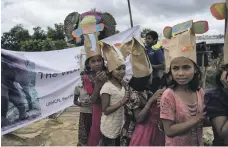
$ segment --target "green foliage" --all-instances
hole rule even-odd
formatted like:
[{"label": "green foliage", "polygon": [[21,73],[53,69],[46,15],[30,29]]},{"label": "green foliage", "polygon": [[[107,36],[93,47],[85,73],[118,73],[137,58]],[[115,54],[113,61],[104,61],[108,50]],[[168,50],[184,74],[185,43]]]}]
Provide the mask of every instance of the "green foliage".
[{"label": "green foliage", "polygon": [[49,27],[48,28],[47,36],[48,38],[52,38],[54,40],[64,40],[65,36],[64,31],[64,25],[60,23],[61,24],[55,24],[54,26],[55,28],[54,29]]},{"label": "green foliage", "polygon": [[1,48],[9,50],[20,51],[26,51],[33,52],[44,51],[57,50],[62,49],[70,47],[69,46],[65,40],[63,24],[59,23],[60,24],[54,24],[54,28],[48,27],[47,32],[46,32],[40,27],[34,27],[33,30],[34,31],[32,35],[30,35],[28,30],[24,29],[22,25],[17,25],[10,30],[10,31],[2,34],[1,41],[2,41]]},{"label": "green foliage", "polygon": [[22,25],[17,25],[13,27],[9,32],[3,33],[2,37],[1,38],[1,48],[17,51],[20,51],[20,42],[24,40],[29,40],[31,37],[28,30],[24,29]]},{"label": "green foliage", "polygon": [[38,26],[38,27],[33,28],[34,34],[33,32],[32,39],[39,40],[40,39],[41,40],[45,40],[47,38],[46,34],[44,30],[42,30],[42,28]]},{"label": "green foliage", "polygon": [[147,33],[151,31],[152,31],[152,30],[148,28],[144,28],[141,33],[141,37],[144,38],[145,38]]}]

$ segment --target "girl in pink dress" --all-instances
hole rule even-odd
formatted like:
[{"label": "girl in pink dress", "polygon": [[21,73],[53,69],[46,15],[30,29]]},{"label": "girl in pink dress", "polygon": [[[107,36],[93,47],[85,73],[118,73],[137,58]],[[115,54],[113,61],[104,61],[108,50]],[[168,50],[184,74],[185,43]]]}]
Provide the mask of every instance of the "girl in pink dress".
[{"label": "girl in pink dress", "polygon": [[104,59],[99,55],[95,56],[93,56],[87,59],[85,63],[85,69],[86,75],[84,78],[84,85],[87,92],[90,96],[90,100],[92,104],[92,125],[90,130],[90,134],[88,140],[88,146],[95,146],[99,145],[99,143],[101,135],[100,128],[100,124],[102,112],[100,95],[100,91],[104,83],[106,82],[107,78],[106,72],[106,68],[104,65]]},{"label": "girl in pink dress", "polygon": [[200,84],[201,74],[199,69],[195,62],[188,58],[183,57],[179,57],[172,60],[170,68],[170,72],[173,79],[171,88],[166,89],[161,98],[160,105],[160,117],[162,120],[164,131],[166,135],[165,144],[167,146],[202,146],[203,144],[202,129],[203,131],[203,122],[205,114],[203,111],[204,107],[204,92],[202,88],[200,88]]},{"label": "girl in pink dress", "polygon": [[160,131],[158,126],[159,120],[159,113],[160,109],[157,104],[157,99],[159,99],[164,91],[164,89],[161,89],[154,93],[154,94],[147,89],[149,89],[147,85],[148,85],[150,76],[146,76],[148,77],[137,78],[133,77],[132,78],[129,83],[130,87],[131,85],[130,92],[130,99],[128,103],[126,104],[125,109],[125,117],[126,119],[122,129],[121,138],[121,145],[124,146],[164,146],[164,143],[165,139],[164,134]]}]

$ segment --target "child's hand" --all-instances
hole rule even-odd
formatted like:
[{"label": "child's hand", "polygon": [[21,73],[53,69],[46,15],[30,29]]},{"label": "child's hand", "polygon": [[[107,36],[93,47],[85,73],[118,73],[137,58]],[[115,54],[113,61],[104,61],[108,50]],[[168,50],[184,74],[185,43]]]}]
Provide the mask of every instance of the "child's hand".
[{"label": "child's hand", "polygon": [[200,113],[195,116],[194,115],[191,119],[198,124],[199,123],[200,123],[204,120],[206,116],[205,117],[206,113],[207,112],[202,112],[204,113]]},{"label": "child's hand", "polygon": [[224,71],[221,76],[221,81],[224,87],[224,88],[228,89],[228,72],[226,71]]},{"label": "child's hand", "polygon": [[86,102],[82,102],[79,104],[83,107],[87,107],[90,103]]},{"label": "child's hand", "polygon": [[125,95],[123,99],[121,101],[121,105],[125,105],[129,100],[129,97]]},{"label": "child's hand", "polygon": [[129,84],[128,86],[129,80],[127,79],[124,80],[124,78],[121,82],[122,86],[126,89],[124,90],[129,90]]},{"label": "child's hand", "polygon": [[161,97],[158,97],[157,102],[157,107],[160,107],[160,101]]},{"label": "child's hand", "polygon": [[105,82],[107,81],[107,76],[105,72],[103,71],[99,72],[96,73],[95,82],[96,86],[102,87]]},{"label": "child's hand", "polygon": [[161,98],[162,95],[165,90],[165,88],[157,90],[149,100],[150,101],[152,101],[153,103],[153,101],[158,99]]}]

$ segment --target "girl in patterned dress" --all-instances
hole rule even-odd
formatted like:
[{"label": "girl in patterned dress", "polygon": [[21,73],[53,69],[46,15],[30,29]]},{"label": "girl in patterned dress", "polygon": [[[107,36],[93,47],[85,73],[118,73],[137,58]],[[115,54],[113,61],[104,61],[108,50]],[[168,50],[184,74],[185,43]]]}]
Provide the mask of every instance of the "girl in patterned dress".
[{"label": "girl in patterned dress", "polygon": [[201,74],[199,69],[195,62],[188,58],[184,57],[177,57],[172,60],[170,67],[170,71],[173,79],[172,81],[172,85],[170,88],[166,89],[161,98],[160,103],[160,117],[162,120],[164,131],[166,135],[165,144],[167,146],[203,146],[203,139],[202,135],[203,127],[203,121],[205,117],[205,113],[203,112],[204,106],[204,92],[202,88],[200,88],[200,84]]},{"label": "girl in patterned dress", "polygon": [[121,146],[164,146],[164,134],[160,131],[158,126],[159,116],[159,108],[157,104],[157,100],[161,95],[164,90],[160,90],[154,94],[150,92],[148,86],[147,86],[149,82],[150,76],[149,76],[138,78],[132,77],[129,83],[130,87],[130,98],[126,105],[125,106],[125,122],[122,129],[121,134]]}]

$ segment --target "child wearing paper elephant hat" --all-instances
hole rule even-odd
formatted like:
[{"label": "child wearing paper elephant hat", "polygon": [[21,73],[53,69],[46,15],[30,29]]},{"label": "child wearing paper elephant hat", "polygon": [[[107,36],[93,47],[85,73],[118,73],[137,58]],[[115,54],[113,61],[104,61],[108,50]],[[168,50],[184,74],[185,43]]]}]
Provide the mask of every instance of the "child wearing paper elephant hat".
[{"label": "child wearing paper elephant hat", "polygon": [[[100,138],[101,134],[100,129],[100,124],[102,112],[100,94],[99,94],[102,86],[106,82],[107,78],[107,73],[106,68],[104,64],[104,60],[101,53],[101,49],[102,43],[98,42],[99,32],[104,30],[104,23],[97,24],[97,18],[100,18],[98,14],[99,13],[88,13],[88,15],[83,15],[83,16],[77,27],[79,27],[77,29],[72,31],[72,36],[76,38],[76,40],[79,40],[82,35],[84,39],[84,45],[86,58],[85,63],[85,74],[83,77],[84,88],[87,93],[90,97],[90,104],[92,104],[92,123],[89,134],[87,146],[95,146],[99,145]],[[80,135],[79,133],[79,137],[83,137]]]},{"label": "child wearing paper elephant hat", "polygon": [[205,21],[194,22],[191,20],[186,22],[178,24],[173,27],[166,27],[164,30],[164,34],[167,38],[165,44],[163,44],[164,48],[165,55],[166,61],[166,69],[168,73],[171,73],[172,78],[172,82],[170,87],[166,89],[161,98],[160,103],[160,117],[162,121],[164,132],[166,136],[165,141],[166,146],[203,146],[203,122],[205,117],[204,106],[204,91],[201,87],[201,73],[199,68],[196,63],[196,48],[195,41],[196,43],[195,33],[205,33],[208,29],[208,23]]}]

